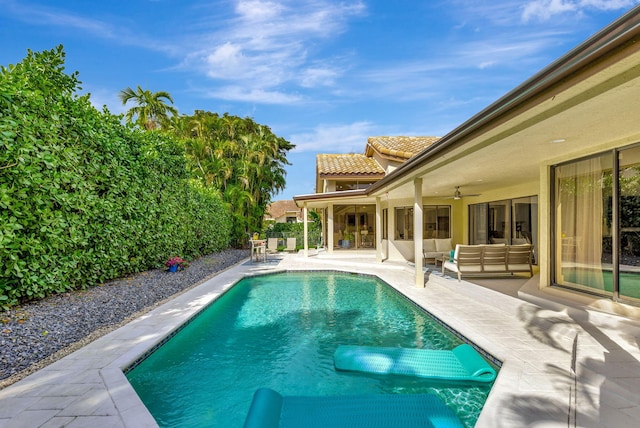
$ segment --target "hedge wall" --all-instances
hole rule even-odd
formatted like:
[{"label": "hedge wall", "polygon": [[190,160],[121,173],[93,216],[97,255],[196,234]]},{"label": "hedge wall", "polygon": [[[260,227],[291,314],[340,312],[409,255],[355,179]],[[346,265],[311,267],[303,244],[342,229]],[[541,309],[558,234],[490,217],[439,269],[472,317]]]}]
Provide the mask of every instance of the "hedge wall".
[{"label": "hedge wall", "polygon": [[64,74],[64,53],[61,47],[40,53],[30,52],[20,64],[0,68],[0,306],[6,309],[20,302],[91,285],[126,274],[158,266],[173,254],[191,258],[227,248],[230,234],[230,216],[216,193],[190,181],[186,169],[184,150],[175,140],[163,134],[138,130],[122,125],[121,117],[93,108],[88,97],[74,95],[80,86],[76,74]]}]

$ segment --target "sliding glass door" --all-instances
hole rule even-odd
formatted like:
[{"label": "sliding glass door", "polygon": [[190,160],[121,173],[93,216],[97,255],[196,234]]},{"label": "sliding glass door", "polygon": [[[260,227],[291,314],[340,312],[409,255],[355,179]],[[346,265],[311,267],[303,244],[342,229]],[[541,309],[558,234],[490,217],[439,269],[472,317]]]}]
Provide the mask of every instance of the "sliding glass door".
[{"label": "sliding glass door", "polygon": [[603,294],[612,294],[612,282],[607,280],[605,272],[611,270],[612,250],[610,245],[602,245],[606,242],[611,242],[611,222],[606,213],[612,212],[610,205],[612,190],[612,154],[603,155],[563,165],[556,168],[556,192],[555,229],[556,243],[555,276],[558,284]]},{"label": "sliding glass door", "polygon": [[375,205],[369,204],[362,205],[334,205],[334,249],[371,249],[375,248]]},{"label": "sliding glass door", "polygon": [[619,225],[620,229],[619,244],[619,292],[621,297],[626,298],[640,299],[640,146],[619,152],[618,156],[619,162],[618,172],[619,194]]},{"label": "sliding glass door", "polygon": [[561,165],[555,168],[555,198],[554,231],[555,235],[554,280],[556,284],[610,297],[637,301],[640,297],[640,146],[607,153]]}]

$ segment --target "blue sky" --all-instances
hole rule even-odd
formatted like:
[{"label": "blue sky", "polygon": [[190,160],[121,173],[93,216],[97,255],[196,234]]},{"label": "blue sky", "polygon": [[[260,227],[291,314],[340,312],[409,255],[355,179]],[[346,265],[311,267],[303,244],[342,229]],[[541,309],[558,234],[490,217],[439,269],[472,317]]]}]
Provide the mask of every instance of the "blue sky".
[{"label": "blue sky", "polygon": [[127,0],[90,1],[82,0],[0,0],[0,64],[7,66],[24,58],[28,49],[39,51],[65,45],[67,72],[79,71],[84,92],[90,92],[93,104],[100,108],[105,104],[113,114],[126,111],[116,96],[121,89],[138,85],[153,91],[169,91],[180,113],[192,114],[195,109],[251,117],[298,146],[287,156],[293,165],[287,168],[287,189],[273,199],[283,199],[314,192],[315,157],[316,153],[362,153],[369,135],[444,135],[635,6],[640,0],[300,0]]}]

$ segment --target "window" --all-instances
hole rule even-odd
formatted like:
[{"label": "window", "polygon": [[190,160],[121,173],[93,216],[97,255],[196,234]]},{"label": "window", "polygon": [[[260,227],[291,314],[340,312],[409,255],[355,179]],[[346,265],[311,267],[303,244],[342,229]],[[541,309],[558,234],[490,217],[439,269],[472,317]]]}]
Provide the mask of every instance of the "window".
[{"label": "window", "polygon": [[395,222],[396,226],[395,231],[395,240],[412,240],[414,235],[413,234],[413,211],[414,211],[412,207],[399,207],[395,209]]},{"label": "window", "polygon": [[534,258],[537,246],[538,224],[538,196],[531,196],[521,198],[497,201],[479,204],[469,205],[469,212],[470,230],[469,235],[471,244],[523,244],[528,243],[534,245]]},{"label": "window", "polygon": [[424,221],[424,238],[450,238],[451,236],[450,228],[451,220],[451,206],[425,205],[423,217]]},{"label": "window", "polygon": [[372,184],[376,182],[375,180],[367,180],[363,181],[336,181],[336,191],[344,191],[351,190],[366,189]]},{"label": "window", "polygon": [[[451,238],[451,233],[450,227],[451,223],[451,207],[447,205],[425,205],[423,208],[423,228],[424,238]],[[414,240],[414,211],[413,207],[399,207],[395,209],[395,240]]]}]

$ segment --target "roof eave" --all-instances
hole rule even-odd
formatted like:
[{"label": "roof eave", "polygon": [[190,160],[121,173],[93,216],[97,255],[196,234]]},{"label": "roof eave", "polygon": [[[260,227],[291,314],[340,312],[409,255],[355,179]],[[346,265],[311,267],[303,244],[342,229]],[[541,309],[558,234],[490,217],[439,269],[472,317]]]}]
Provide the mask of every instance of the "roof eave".
[{"label": "roof eave", "polygon": [[292,198],[299,208],[300,206],[297,202],[314,201],[326,199],[338,199],[356,197],[363,196],[367,196],[366,189],[356,189],[358,190],[336,191],[334,192],[318,193],[302,195],[297,195]]},{"label": "roof eave", "polygon": [[379,179],[385,176],[384,172],[380,173],[351,173],[329,174],[320,174],[317,176],[321,179],[327,179],[331,180],[340,179],[348,179],[359,178],[370,179],[368,178],[375,179]]}]

